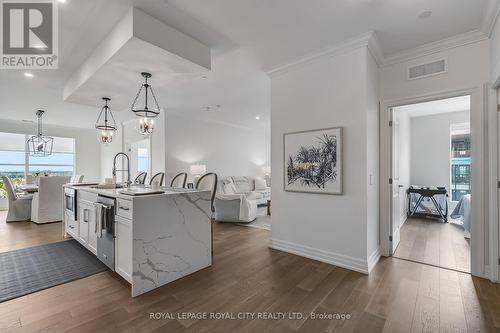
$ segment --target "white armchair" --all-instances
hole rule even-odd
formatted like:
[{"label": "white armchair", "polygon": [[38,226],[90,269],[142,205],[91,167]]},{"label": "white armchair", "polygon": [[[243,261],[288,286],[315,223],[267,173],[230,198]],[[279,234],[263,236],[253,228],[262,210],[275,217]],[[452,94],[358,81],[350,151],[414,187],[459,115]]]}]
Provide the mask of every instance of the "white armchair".
[{"label": "white armchair", "polygon": [[50,177],[40,177],[39,182],[39,191],[33,195],[33,198],[31,210],[31,220],[36,223],[39,224],[61,221],[63,216],[62,206],[63,190],[63,185],[69,182],[70,177],[58,176],[54,176]]},{"label": "white armchair", "polygon": [[9,208],[6,220],[6,222],[29,221],[31,212],[31,203],[32,197],[28,196],[20,197],[16,194],[14,186],[9,178],[5,176],[1,176],[4,183],[8,198],[9,204]]},{"label": "white armchair", "polygon": [[219,222],[233,222],[248,223],[253,221],[256,219],[258,210],[257,206],[257,202],[253,196],[244,194],[222,194],[216,196],[214,204],[215,206],[215,220]]},{"label": "white armchair", "polygon": [[254,221],[256,219],[258,210],[257,206],[258,202],[256,194],[250,191],[245,193],[239,193],[231,177],[221,179],[218,185],[219,193],[215,198],[214,207],[215,205],[215,220],[219,222],[239,222],[246,223]]}]

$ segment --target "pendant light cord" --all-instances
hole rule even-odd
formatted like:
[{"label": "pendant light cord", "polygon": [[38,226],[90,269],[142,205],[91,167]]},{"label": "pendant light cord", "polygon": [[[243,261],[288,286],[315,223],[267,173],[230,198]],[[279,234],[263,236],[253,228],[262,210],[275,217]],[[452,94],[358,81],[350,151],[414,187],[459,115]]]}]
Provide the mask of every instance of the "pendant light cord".
[{"label": "pendant light cord", "polygon": [[38,110],[37,113],[37,133],[38,131],[37,136],[40,137],[41,137],[43,133],[42,132],[42,118],[44,111],[40,110]]}]

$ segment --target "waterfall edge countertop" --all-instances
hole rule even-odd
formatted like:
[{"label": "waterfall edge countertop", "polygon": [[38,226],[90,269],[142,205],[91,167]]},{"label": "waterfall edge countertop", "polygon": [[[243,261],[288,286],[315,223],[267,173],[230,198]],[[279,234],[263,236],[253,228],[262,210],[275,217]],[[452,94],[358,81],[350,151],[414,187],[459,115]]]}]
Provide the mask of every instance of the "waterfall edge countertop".
[{"label": "waterfall edge countertop", "polygon": [[89,216],[95,215],[84,210],[91,210],[99,195],[116,198],[115,271],[131,284],[133,297],[137,296],[212,265],[212,250],[210,192],[187,189],[174,189],[162,188],[163,193],[131,196],[119,192],[126,189],[105,189],[86,186],[74,186],[68,185],[67,188],[75,189],[77,194],[77,217],[76,222],[66,210],[64,223],[66,235],[71,236],[96,255],[93,236],[95,224]]}]

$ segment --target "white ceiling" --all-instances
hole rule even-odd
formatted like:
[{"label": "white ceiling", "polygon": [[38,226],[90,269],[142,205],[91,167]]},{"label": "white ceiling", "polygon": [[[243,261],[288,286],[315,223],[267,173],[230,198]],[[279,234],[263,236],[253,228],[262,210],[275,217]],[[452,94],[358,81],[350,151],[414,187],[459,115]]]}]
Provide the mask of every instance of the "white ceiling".
[{"label": "white ceiling", "polygon": [[402,106],[393,109],[397,112],[402,112],[407,113],[409,117],[417,117],[447,113],[465,111],[470,111],[470,97],[469,95],[463,96],[420,103]]},{"label": "white ceiling", "polygon": [[[34,111],[39,108],[47,108],[46,123],[92,128],[97,115],[99,100],[95,108],[62,102],[62,90],[65,82],[101,42],[130,7],[134,6],[196,39],[212,48],[212,71],[205,77],[186,82],[152,82],[159,101],[166,111],[237,126],[256,128],[269,128],[270,98],[270,81],[263,71],[329,45],[333,45],[371,30],[376,31],[385,55],[480,28],[487,0],[259,0],[69,0],[59,8],[59,40],[60,61],[58,70],[35,71],[32,79],[24,78],[23,71],[6,70],[0,71],[0,119],[34,119]],[[433,12],[430,18],[421,21],[417,16],[428,9]],[[202,110],[203,106],[222,105],[209,112]],[[130,112],[120,112],[118,118],[126,119],[132,116]]]}]

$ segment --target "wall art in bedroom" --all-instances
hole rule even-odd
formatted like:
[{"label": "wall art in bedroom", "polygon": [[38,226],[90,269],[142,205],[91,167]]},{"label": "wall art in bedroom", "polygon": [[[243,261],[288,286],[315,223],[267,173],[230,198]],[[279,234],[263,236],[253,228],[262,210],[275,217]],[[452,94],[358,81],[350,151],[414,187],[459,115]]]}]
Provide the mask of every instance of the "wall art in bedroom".
[{"label": "wall art in bedroom", "polygon": [[289,133],[284,133],[284,187],[285,191],[301,192],[325,194],[342,194],[342,127],[330,128]]}]

